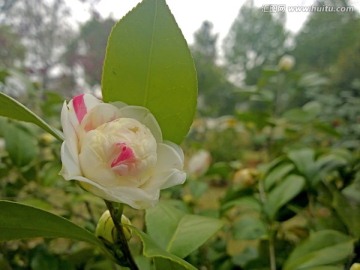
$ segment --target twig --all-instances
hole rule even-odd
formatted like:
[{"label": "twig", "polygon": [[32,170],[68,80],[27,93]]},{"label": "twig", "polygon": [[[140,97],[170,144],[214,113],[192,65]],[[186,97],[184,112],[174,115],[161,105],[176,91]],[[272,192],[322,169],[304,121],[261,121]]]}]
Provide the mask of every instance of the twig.
[{"label": "twig", "polygon": [[128,267],[132,270],[139,270],[139,269],[134,260],[130,251],[127,240],[124,233],[123,228],[121,224],[121,218],[123,211],[123,205],[121,204],[115,206],[112,202],[105,200],[106,205],[109,211],[117,231],[117,238],[114,244],[114,255],[120,265]]}]

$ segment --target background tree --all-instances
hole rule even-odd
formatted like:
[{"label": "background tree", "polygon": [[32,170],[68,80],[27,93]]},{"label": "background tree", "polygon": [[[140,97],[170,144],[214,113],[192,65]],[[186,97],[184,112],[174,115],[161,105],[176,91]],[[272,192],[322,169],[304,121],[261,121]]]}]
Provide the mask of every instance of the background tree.
[{"label": "background tree", "polygon": [[23,62],[25,58],[26,48],[20,43],[20,36],[11,29],[11,27],[6,25],[0,25],[0,68],[8,68],[17,67],[21,68],[24,64]]},{"label": "background tree", "polygon": [[84,72],[84,79],[89,86],[100,85],[101,81],[102,67],[106,49],[107,39],[115,22],[112,18],[103,19],[100,15],[93,11],[91,18],[80,27],[80,31],[67,48],[65,55],[65,62],[70,71],[69,75],[74,75],[76,67],[80,67]]},{"label": "background tree", "polygon": [[225,55],[225,60],[228,73],[231,77],[235,78],[237,82],[244,82],[247,84],[254,84],[260,76],[261,70],[265,65],[275,65],[278,59],[286,51],[285,44],[288,34],[284,29],[285,13],[273,13],[265,12],[260,8],[255,7],[252,0],[246,2],[242,7],[229,32],[224,42],[223,47]]},{"label": "background tree", "polygon": [[234,87],[227,79],[224,69],[217,64],[218,53],[217,52],[217,41],[218,35],[212,33],[213,26],[211,22],[205,21],[200,28],[194,35],[194,45],[191,47],[197,71],[199,91],[199,109],[201,114],[208,116],[216,116],[233,113],[235,105],[235,101],[233,95]]},{"label": "background tree", "polygon": [[[345,50],[354,44],[356,40],[354,33],[360,32],[359,25],[356,11],[352,12],[314,12],[309,15],[308,19],[303,27],[296,37],[295,42],[296,46],[293,52],[294,56],[296,57],[297,65],[301,70],[324,71],[328,71],[336,62],[341,52]],[[344,7],[349,6],[347,0],[342,1],[317,1],[314,5],[321,6],[331,6]]]},{"label": "background tree", "polygon": [[359,73],[360,67],[360,38],[354,45],[346,50],[344,50],[340,53],[336,63],[334,75],[334,86],[343,89],[351,90],[353,95],[359,96],[360,90],[360,77]]},{"label": "background tree", "polygon": [[54,0],[50,1],[38,0],[29,0],[27,1],[15,1],[11,4],[4,4],[1,9],[1,17],[4,24],[12,28],[16,34],[20,36],[22,45],[26,47],[25,67],[28,73],[41,82],[43,88],[48,88],[50,81],[50,74],[60,62],[62,52],[72,35],[72,30],[67,22],[70,12],[64,0]]}]

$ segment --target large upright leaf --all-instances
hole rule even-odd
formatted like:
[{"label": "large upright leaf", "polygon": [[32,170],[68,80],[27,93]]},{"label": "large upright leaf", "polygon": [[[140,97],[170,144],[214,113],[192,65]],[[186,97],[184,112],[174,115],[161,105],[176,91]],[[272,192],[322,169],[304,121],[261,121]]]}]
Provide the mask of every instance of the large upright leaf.
[{"label": "large upright leaf", "polygon": [[146,211],[146,224],[149,235],[156,240],[158,245],[165,250],[182,258],[184,258],[199,247],[222,227],[223,223],[219,220],[206,217],[187,214],[165,203],[159,203],[157,206]]},{"label": "large upright leaf", "polygon": [[43,129],[51,134],[59,140],[63,140],[62,134],[57,130],[49,125],[42,119],[26,107],[14,99],[1,92],[0,93],[0,116],[3,116],[17,120],[34,123]]},{"label": "large upright leaf", "polygon": [[102,88],[104,101],[121,101],[131,105],[137,105],[147,107],[155,116],[162,130],[164,139],[180,143],[188,131],[193,119],[196,107],[197,89],[196,73],[193,61],[185,40],[176,22],[164,0],[145,0],[116,24],[109,37],[103,71]]},{"label": "large upright leaf", "polygon": [[4,241],[37,237],[52,238],[57,238],[59,237],[73,239],[87,242],[102,247],[102,243],[95,236],[95,235],[64,218],[61,217],[37,208],[9,201],[0,201],[0,241]]}]

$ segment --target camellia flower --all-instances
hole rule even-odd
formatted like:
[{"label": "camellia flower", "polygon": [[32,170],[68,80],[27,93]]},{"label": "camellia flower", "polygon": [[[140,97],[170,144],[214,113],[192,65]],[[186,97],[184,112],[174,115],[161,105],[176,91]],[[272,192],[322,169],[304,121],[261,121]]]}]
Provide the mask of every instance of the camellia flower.
[{"label": "camellia flower", "polygon": [[198,177],[204,174],[208,169],[211,163],[211,156],[209,152],[205,150],[200,150],[197,152],[189,159],[187,169],[188,173],[194,177]]},{"label": "camellia flower", "polygon": [[60,173],[66,180],[77,180],[84,189],[106,200],[128,204],[135,209],[144,209],[155,205],[159,198],[160,190],[183,183],[187,175],[183,172],[184,156],[181,148],[174,143],[163,141],[161,130],[155,118],[148,109],[138,106],[129,106],[120,102],[104,103],[88,93],[74,97],[68,104],[64,103],[61,114],[61,121],[65,139],[61,149],[62,169]]}]

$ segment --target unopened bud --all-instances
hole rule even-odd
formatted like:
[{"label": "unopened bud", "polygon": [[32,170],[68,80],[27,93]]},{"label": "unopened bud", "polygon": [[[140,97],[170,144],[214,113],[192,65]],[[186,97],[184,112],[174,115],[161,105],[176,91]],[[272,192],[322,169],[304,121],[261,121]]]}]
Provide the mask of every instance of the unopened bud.
[{"label": "unopened bud", "polygon": [[55,139],[51,134],[47,133],[44,133],[40,135],[40,142],[44,144],[44,145],[48,145],[55,141]]},{"label": "unopened bud", "polygon": [[352,264],[352,266],[350,268],[350,270],[360,270],[360,263],[356,263]]},{"label": "unopened bud", "polygon": [[0,138],[0,152],[4,150],[5,150],[6,144],[4,139],[2,138]]},{"label": "unopened bud", "polygon": [[[118,233],[116,229],[113,221],[110,214],[109,210],[106,210],[102,215],[99,220],[96,228],[95,235],[99,238],[113,244],[115,243],[118,236]],[[132,230],[127,226],[122,226],[123,231],[126,239],[128,240],[131,239],[132,235]],[[124,225],[131,225],[131,221],[124,215],[122,215],[121,220],[121,224]]]},{"label": "unopened bud", "polygon": [[279,69],[285,71],[289,71],[294,67],[295,63],[295,58],[293,56],[289,55],[283,55],[279,61],[278,65]]},{"label": "unopened bud", "polygon": [[250,187],[256,183],[257,171],[253,169],[249,168],[247,169],[243,169],[239,170],[234,174],[233,181],[234,185],[241,187],[247,188]]}]

